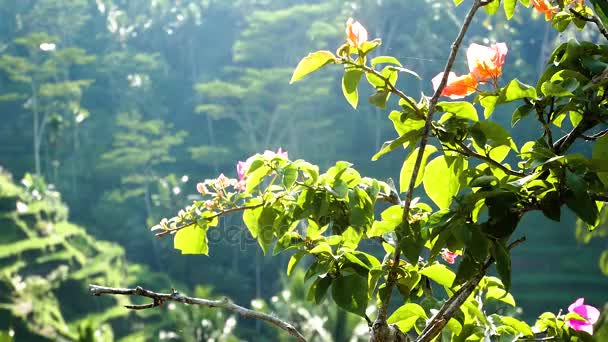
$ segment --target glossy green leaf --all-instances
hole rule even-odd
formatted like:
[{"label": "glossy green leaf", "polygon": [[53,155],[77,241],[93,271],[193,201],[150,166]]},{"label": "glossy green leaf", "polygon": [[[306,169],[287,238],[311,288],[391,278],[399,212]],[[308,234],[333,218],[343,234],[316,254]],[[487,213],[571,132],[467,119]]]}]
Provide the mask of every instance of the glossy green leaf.
[{"label": "glossy green leaf", "polygon": [[536,89],[529,85],[523,83],[517,79],[514,79],[505,87],[501,90],[500,103],[506,103],[525,98],[529,98],[534,99],[537,97]]},{"label": "glossy green leaf", "polygon": [[505,288],[505,291],[509,291],[511,284],[511,258],[509,252],[504,243],[498,241],[494,241],[492,248],[492,254],[495,260],[496,268],[498,274]]},{"label": "glossy green leaf", "polygon": [[573,195],[567,197],[566,204],[571,210],[575,212],[578,217],[591,226],[596,226],[598,218],[598,209],[594,202],[590,197],[587,191],[587,184],[583,178],[567,170],[565,179],[566,184]]},{"label": "glossy green leaf", "polygon": [[322,50],[322,51],[313,52],[308,55],[301,60],[296,67],[291,78],[290,83],[291,84],[301,79],[311,73],[319,69],[328,64],[335,63],[337,59],[334,54],[329,51]]},{"label": "glossy green leaf", "polygon": [[382,109],[386,109],[386,103],[390,94],[391,93],[387,90],[382,90],[377,92],[373,95],[368,98],[369,102],[373,105]]},{"label": "glossy green leaf", "polygon": [[441,118],[441,122],[444,122],[448,119],[453,116],[458,118],[470,120],[474,122],[479,121],[479,117],[477,112],[475,108],[472,104],[468,102],[463,101],[461,102],[439,102],[436,106],[438,112],[445,112],[451,114],[450,116],[444,116]]},{"label": "glossy green leaf", "polygon": [[380,56],[373,58],[371,61],[371,66],[373,67],[379,64],[393,64],[401,67],[402,66],[400,62],[394,57],[390,56]]},{"label": "glossy green leaf", "polygon": [[407,303],[400,307],[388,318],[387,323],[390,324],[397,324],[402,331],[406,333],[411,329],[416,321],[420,318],[426,320],[428,317],[424,309],[420,305],[413,303]]},{"label": "glossy green leaf", "polygon": [[513,127],[522,119],[529,115],[530,113],[534,108],[531,104],[525,104],[520,106],[513,112],[511,122],[511,126]]},{"label": "glossy green leaf", "polygon": [[[597,139],[593,147],[592,158],[600,160],[608,161],[608,135],[605,135]],[[600,179],[605,186],[608,186],[608,172],[598,172],[597,174]]]},{"label": "glossy green leaf", "polygon": [[454,272],[450,270],[447,266],[439,263],[436,263],[422,269],[419,273],[427,277],[437,283],[447,288],[450,288],[454,282],[455,276]]},{"label": "glossy green leaf", "polygon": [[492,299],[504,302],[504,303],[508,304],[513,307],[515,307],[515,301],[512,295],[504,290],[504,289],[497,286],[492,286],[487,289],[485,297],[486,300]]},{"label": "glossy green leaf", "polygon": [[491,2],[483,7],[486,12],[490,15],[493,15],[497,13],[500,7],[500,0],[492,0]]},{"label": "glossy green leaf", "polygon": [[601,255],[599,259],[599,264],[601,272],[605,275],[608,276],[608,250],[604,250]]},{"label": "glossy green leaf", "polygon": [[384,142],[380,150],[373,156],[371,160],[374,161],[378,160],[380,157],[392,151],[401,146],[406,147],[412,141],[416,140],[422,136],[423,130],[422,128],[416,130],[408,132],[402,135],[398,138],[394,140]]},{"label": "glossy green leaf", "polygon": [[[416,148],[406,159],[403,164],[401,169],[400,176],[400,192],[406,192],[408,189],[410,181],[412,177],[413,171],[418,153],[419,149],[420,148]],[[431,145],[427,145],[423,153],[419,171],[416,178],[415,182],[415,186],[417,186],[421,183],[424,176],[427,161],[430,156],[437,151],[437,148]]]},{"label": "glossy green leaf", "polygon": [[507,19],[511,19],[513,16],[514,15],[517,2],[517,0],[503,0],[503,8]]},{"label": "glossy green leaf", "polygon": [[501,319],[502,323],[512,327],[515,329],[524,336],[534,336],[534,332],[533,331],[528,324],[515,318],[506,316],[502,316]]},{"label": "glossy green leaf", "polygon": [[347,311],[358,315],[364,318],[368,300],[368,296],[367,279],[353,273],[352,275],[342,276],[334,280],[332,284],[332,296],[337,305]]},{"label": "glossy green leaf", "polygon": [[295,267],[302,258],[304,256],[307,254],[305,251],[299,251],[290,257],[290,258],[288,262],[287,269],[286,273],[289,277]]},{"label": "glossy green leaf", "polygon": [[462,158],[455,158],[448,164],[445,154],[437,157],[427,164],[423,178],[423,183],[426,193],[437,206],[441,209],[448,209],[455,195],[457,195],[460,189],[460,177],[468,165],[467,161]]},{"label": "glossy green leaf", "polygon": [[361,70],[352,68],[345,71],[342,80],[342,91],[344,96],[351,106],[355,109],[357,108],[358,100],[359,97],[357,87],[364,73]]},{"label": "glossy green leaf", "polygon": [[323,300],[329,288],[332,283],[332,278],[328,276],[323,277],[318,277],[313,283],[309,289],[307,297],[308,300],[312,301],[317,304],[320,304]]},{"label": "glossy green leaf", "polygon": [[180,230],[175,234],[174,241],[174,248],[180,250],[182,254],[201,254],[208,255],[208,245],[206,233],[208,228],[204,227],[201,227],[197,225],[191,225]]}]

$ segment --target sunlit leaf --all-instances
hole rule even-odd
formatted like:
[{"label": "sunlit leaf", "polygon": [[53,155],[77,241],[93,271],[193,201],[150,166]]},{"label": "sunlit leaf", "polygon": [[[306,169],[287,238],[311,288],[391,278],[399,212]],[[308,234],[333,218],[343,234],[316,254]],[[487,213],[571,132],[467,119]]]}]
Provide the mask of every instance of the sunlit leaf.
[{"label": "sunlit leaf", "polygon": [[334,54],[329,51],[322,50],[310,54],[302,59],[298,64],[295,69],[291,78],[290,83],[291,84],[301,79],[311,73],[319,69],[328,64],[335,63],[337,59]]}]

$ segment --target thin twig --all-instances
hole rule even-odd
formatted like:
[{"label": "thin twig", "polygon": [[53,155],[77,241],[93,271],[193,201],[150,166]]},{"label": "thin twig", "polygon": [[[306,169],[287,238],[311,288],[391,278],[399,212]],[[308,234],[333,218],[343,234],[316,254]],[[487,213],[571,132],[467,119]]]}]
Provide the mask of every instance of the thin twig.
[{"label": "thin twig", "polygon": [[[432,119],[437,102],[447,83],[448,75],[452,68],[461,44],[468,29],[478,9],[488,4],[490,1],[476,0],[468,13],[458,34],[452,45],[450,54],[447,61],[441,81],[433,96],[430,101],[428,112],[426,118],[417,156],[413,169],[404,205],[403,216],[402,221],[407,221],[416,181],[421,165],[424,151],[427,144],[431,128]],[[397,274],[400,257],[400,248],[395,248],[393,265],[387,277],[386,290],[387,296],[378,310],[377,324],[385,324],[388,314],[388,307],[390,303],[391,295],[392,290],[397,280]],[[397,246],[400,246],[397,240]]]},{"label": "thin twig", "polygon": [[485,161],[490,164],[500,169],[507,174],[519,177],[525,177],[526,175],[525,173],[516,171],[510,169],[493,159],[487,156],[478,153],[474,151],[469,148],[462,142],[455,143],[463,150],[457,152],[472,157]]},{"label": "thin twig", "polygon": [[89,285],[89,293],[96,296],[107,295],[121,295],[145,297],[153,299],[153,303],[142,305],[130,305],[125,307],[130,309],[139,310],[160,306],[165,302],[178,302],[186,304],[197,305],[213,308],[221,308],[232,312],[244,317],[251,318],[264,321],[285,331],[296,338],[299,342],[306,342],[306,340],[300,332],[291,324],[271,315],[242,307],[233,303],[227,298],[220,300],[212,300],[186,296],[181,294],[174,290],[172,293],[159,293],[148,290],[138,286],[132,289],[126,288],[116,288],[94,285]]},{"label": "thin twig", "polygon": [[589,22],[593,22],[598,28],[601,34],[607,39],[608,39],[608,31],[604,26],[600,20],[596,15],[592,15],[591,17],[588,17],[579,12],[572,8],[568,10],[575,16],[580,19]]},{"label": "thin twig", "polygon": [[[442,330],[449,320],[466,300],[473,292],[481,280],[485,275],[488,269],[494,261],[493,257],[490,257],[485,263],[480,270],[474,277],[470,279],[457,290],[452,297],[451,296],[435,315],[430,323],[424,329],[416,340],[416,342],[423,342],[430,341]],[[526,240],[525,236],[512,242],[507,248],[510,250]]]},{"label": "thin twig", "polygon": [[[255,209],[264,205],[264,203],[260,203],[255,205],[231,208],[221,211],[211,216],[204,218],[210,221],[220,216],[249,209]],[[178,227],[166,229],[154,235],[157,237],[161,237],[165,235],[174,233],[180,230],[193,225],[196,224],[196,221],[192,221],[184,224],[184,225]]]}]

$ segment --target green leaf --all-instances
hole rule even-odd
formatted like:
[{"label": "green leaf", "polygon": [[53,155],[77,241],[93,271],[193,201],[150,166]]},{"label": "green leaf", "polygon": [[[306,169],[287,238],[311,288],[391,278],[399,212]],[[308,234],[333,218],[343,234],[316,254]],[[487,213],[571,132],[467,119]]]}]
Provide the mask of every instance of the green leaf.
[{"label": "green leaf", "polygon": [[370,41],[366,41],[362,43],[359,50],[362,55],[365,55],[377,48],[377,47],[381,45],[381,39],[376,38],[376,39]]},{"label": "green leaf", "polygon": [[500,103],[506,103],[525,98],[529,98],[534,99],[537,97],[536,89],[529,85],[522,83],[518,79],[514,79],[505,87],[501,90]]},{"label": "green leaf", "polygon": [[594,10],[596,14],[601,20],[604,26],[604,27],[608,27],[608,2],[607,2],[603,0],[590,0],[594,7]]},{"label": "green leaf", "polygon": [[[597,139],[593,147],[592,158],[601,160],[608,161],[608,135],[605,135]],[[599,179],[601,180],[604,185],[608,187],[608,172],[598,172],[597,174]]]},{"label": "green leaf", "polygon": [[382,109],[386,109],[386,103],[390,94],[391,93],[387,90],[380,90],[373,95],[368,98],[369,102],[373,105],[378,107]]},{"label": "green leaf", "polygon": [[339,277],[332,282],[332,296],[337,305],[347,311],[358,315],[364,318],[368,300],[368,296],[367,279],[355,274]]},{"label": "green leaf", "polygon": [[502,323],[509,326],[514,328],[524,336],[534,336],[534,333],[528,324],[515,318],[506,316],[502,316],[501,319]]},{"label": "green leaf", "polygon": [[494,241],[492,248],[492,254],[495,260],[497,272],[505,287],[505,291],[509,291],[511,284],[511,260],[508,249],[506,247],[502,242],[498,241]]},{"label": "green leaf", "polygon": [[326,275],[325,277],[319,277],[314,281],[309,290],[307,297],[308,300],[313,301],[317,304],[320,304],[325,296],[332,282],[332,278]]},{"label": "green leaf", "polygon": [[380,157],[392,151],[401,146],[406,147],[410,142],[415,140],[422,136],[423,130],[422,128],[416,130],[407,132],[408,133],[403,134],[397,139],[384,142],[380,150],[373,156],[371,160],[374,161],[378,160]]},{"label": "green leaf", "polygon": [[508,304],[513,307],[515,307],[515,301],[512,295],[506,291],[504,289],[497,286],[492,286],[487,289],[486,294],[485,296],[486,300],[493,299],[504,302],[504,303]]},{"label": "green leaf", "polygon": [[426,167],[423,179],[423,183],[426,193],[440,209],[448,209],[455,195],[457,195],[460,189],[460,178],[462,173],[466,169],[468,165],[467,161],[462,158],[453,158],[449,166],[445,155],[441,155],[429,162]]},{"label": "green leaf", "polygon": [[417,320],[421,318],[426,320],[428,317],[422,306],[414,303],[407,303],[400,307],[388,318],[387,323],[390,324],[395,324],[399,327],[402,332],[407,333],[414,325]]},{"label": "green leaf", "polygon": [[590,197],[587,191],[587,185],[584,179],[568,170],[566,170],[566,176],[565,178],[566,184],[572,192],[572,196],[568,196],[566,200],[566,204],[571,210],[575,212],[578,217],[591,226],[596,226],[599,214],[595,201],[593,201]]},{"label": "green leaf", "polygon": [[301,79],[311,73],[319,69],[328,64],[332,63],[336,63],[337,59],[330,51],[323,50],[311,53],[300,61],[296,67],[292,76],[290,83],[291,84]]},{"label": "green leaf", "polygon": [[608,276],[608,250],[604,250],[601,255],[599,259],[599,264],[601,272],[605,275]]},{"label": "green leaf", "polygon": [[435,263],[421,270],[419,273],[429,278],[435,282],[445,287],[446,288],[450,288],[454,282],[455,276],[454,272],[450,270],[447,266],[439,263]]},{"label": "green leaf", "polygon": [[399,243],[399,247],[402,253],[410,263],[415,264],[417,263],[420,255],[424,247],[424,241],[421,235],[420,228],[414,224],[410,225],[407,221],[404,221],[397,227],[396,232]]},{"label": "green leaf", "polygon": [[342,80],[342,90],[344,96],[351,106],[355,109],[357,108],[358,100],[358,92],[357,87],[362,77],[363,73],[361,70],[352,68],[345,71]]},{"label": "green leaf", "polygon": [[515,10],[517,2],[517,0],[503,0],[503,7],[505,14],[506,18],[510,20],[513,17]]},{"label": "green leaf", "polygon": [[531,105],[529,104],[525,104],[520,106],[513,112],[511,122],[511,126],[513,127],[522,119],[529,115],[529,113],[535,108]]},{"label": "green leaf", "polygon": [[395,57],[389,56],[380,56],[373,58],[371,61],[371,66],[374,67],[379,64],[392,64],[397,65],[401,67],[402,65]]},{"label": "green leaf", "polygon": [[202,227],[198,225],[191,225],[180,230],[175,234],[174,241],[174,248],[180,250],[182,254],[201,254],[208,255],[208,246],[206,233],[207,231],[207,227]]},{"label": "green leaf", "polygon": [[541,198],[540,203],[540,207],[544,215],[548,218],[555,221],[560,222],[561,216],[561,201],[559,197],[559,193],[556,191],[549,191]]},{"label": "green leaf", "polygon": [[490,15],[495,15],[500,7],[500,0],[494,0],[488,4],[484,6],[484,10]]},{"label": "green leaf", "polygon": [[[404,162],[400,174],[400,192],[404,192],[408,191],[409,184],[412,177],[413,171],[418,153],[419,149],[420,148],[416,148],[407,158]],[[422,181],[425,171],[427,161],[430,156],[437,151],[437,148],[431,145],[427,145],[423,153],[419,171],[416,178],[415,182],[415,186],[418,186]]]},{"label": "green leaf", "polygon": [[479,117],[477,112],[475,108],[471,103],[467,102],[439,102],[436,106],[438,112],[446,112],[452,115],[446,116],[442,116],[440,122],[444,122],[451,117],[454,116],[458,118],[466,119],[475,122],[479,121]]},{"label": "green leaf", "polygon": [[305,251],[299,251],[290,257],[290,258],[288,262],[287,269],[286,273],[289,277],[295,267],[302,258],[304,256],[307,254]]},{"label": "green leaf", "polygon": [[258,242],[265,255],[272,243],[274,237],[273,224],[277,216],[277,214],[272,207],[266,207],[265,205],[262,209],[258,218]]},{"label": "green leaf", "polygon": [[[271,170],[269,166],[263,165],[248,173],[246,184],[246,189],[245,193],[250,194],[254,192],[258,187],[265,177],[270,174]],[[257,161],[259,162],[264,163],[261,161]]]}]

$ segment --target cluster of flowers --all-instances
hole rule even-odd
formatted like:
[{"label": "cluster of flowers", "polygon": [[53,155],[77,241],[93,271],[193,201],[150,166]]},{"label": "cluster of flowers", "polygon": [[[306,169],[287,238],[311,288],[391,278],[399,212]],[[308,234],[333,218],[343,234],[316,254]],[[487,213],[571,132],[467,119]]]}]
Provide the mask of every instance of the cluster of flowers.
[{"label": "cluster of flowers", "polygon": [[[449,73],[446,86],[442,91],[441,96],[446,96],[455,99],[462,98],[471,94],[477,91],[477,85],[491,80],[495,88],[497,87],[497,80],[502,74],[502,69],[508,50],[506,43],[498,43],[491,46],[490,47],[472,43],[467,50],[467,58],[469,70],[469,74],[461,76],[457,76],[453,71]],[[435,90],[438,88],[444,74],[443,72],[432,78],[432,83]]]},{"label": "cluster of flowers", "polygon": [[[231,187],[238,192],[243,192],[246,188],[246,180],[248,171],[255,156],[253,156],[244,161],[239,161],[236,166],[238,179],[226,177],[222,172],[216,179],[208,179],[202,182],[197,183],[196,188],[197,192],[202,195],[211,195],[212,199],[205,200],[204,205],[207,210],[211,210],[218,209],[218,207],[222,198],[227,198],[229,188]],[[277,156],[288,160],[288,152],[279,148],[276,152],[267,149],[262,155],[265,159],[271,159]]]}]

